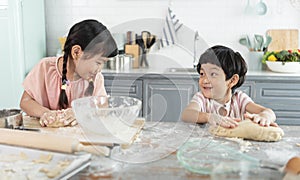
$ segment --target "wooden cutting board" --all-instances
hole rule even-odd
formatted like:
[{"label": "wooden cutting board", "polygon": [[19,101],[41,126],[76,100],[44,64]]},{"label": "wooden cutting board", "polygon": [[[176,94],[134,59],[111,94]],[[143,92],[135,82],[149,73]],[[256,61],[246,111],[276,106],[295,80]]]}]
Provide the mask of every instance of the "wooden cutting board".
[{"label": "wooden cutting board", "polygon": [[273,51],[288,50],[292,50],[300,48],[298,46],[299,42],[298,35],[299,34],[298,29],[271,29],[267,31],[267,35],[270,35],[272,38],[272,40],[269,46],[268,47],[268,51]]}]

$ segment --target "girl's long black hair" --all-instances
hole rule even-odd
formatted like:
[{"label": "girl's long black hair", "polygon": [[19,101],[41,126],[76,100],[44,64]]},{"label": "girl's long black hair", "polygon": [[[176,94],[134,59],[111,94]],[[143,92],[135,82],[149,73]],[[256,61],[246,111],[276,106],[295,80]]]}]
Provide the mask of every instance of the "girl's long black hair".
[{"label": "girl's long black hair", "polygon": [[[86,55],[91,56],[98,54],[102,54],[103,57],[112,57],[118,54],[117,46],[111,34],[107,28],[101,23],[96,20],[89,19],[80,22],[73,25],[69,31],[64,47],[62,78],[62,86],[66,86],[68,82],[66,75],[67,73],[67,64],[68,58],[71,54],[72,47],[75,45],[79,45]],[[58,104],[61,109],[68,108],[69,102],[65,90],[65,88],[61,88],[61,90]],[[89,82],[89,87],[87,88],[86,95],[89,94],[90,96],[94,89],[93,82]]]}]

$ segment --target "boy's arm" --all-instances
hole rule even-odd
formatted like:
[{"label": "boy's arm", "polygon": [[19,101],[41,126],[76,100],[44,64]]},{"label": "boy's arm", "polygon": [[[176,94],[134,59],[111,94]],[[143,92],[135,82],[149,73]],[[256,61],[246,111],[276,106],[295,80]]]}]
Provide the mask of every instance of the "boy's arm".
[{"label": "boy's arm", "polygon": [[273,110],[260,105],[253,102],[251,102],[246,105],[246,111],[252,114],[246,114],[245,117],[248,118],[249,118],[256,123],[257,123],[263,126],[267,126],[271,125],[273,126],[277,126],[276,122],[275,124],[276,118],[276,116]]},{"label": "boy's arm", "polygon": [[197,123],[206,123],[207,121],[207,117],[201,113],[200,112],[199,110],[200,108],[198,104],[194,102],[190,102],[187,107],[183,110],[181,117],[182,120],[186,122]]},{"label": "boy's arm", "polygon": [[199,111],[199,108],[200,109],[198,104],[194,102],[192,102],[183,110],[181,119],[186,122],[197,123],[208,123],[212,125],[219,125],[223,127],[229,128],[233,128],[237,126],[238,126],[238,119],[234,119],[227,117],[221,116],[217,114],[202,112]]}]

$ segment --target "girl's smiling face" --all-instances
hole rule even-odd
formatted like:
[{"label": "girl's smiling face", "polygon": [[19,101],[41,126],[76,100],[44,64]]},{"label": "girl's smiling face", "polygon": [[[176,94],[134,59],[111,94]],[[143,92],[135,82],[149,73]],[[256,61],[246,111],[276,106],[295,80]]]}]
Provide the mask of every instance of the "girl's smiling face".
[{"label": "girl's smiling face", "polygon": [[226,76],[224,72],[221,68],[216,65],[208,63],[201,65],[200,73],[199,86],[201,91],[206,98],[210,98],[215,100],[220,103],[225,103],[230,100],[231,94],[231,87],[229,86],[230,82],[230,79],[226,81]]},{"label": "girl's smiling face", "polygon": [[104,63],[104,62],[108,60],[108,58],[100,56],[102,54],[90,56],[83,54],[76,64],[76,67],[75,72],[82,78],[88,80],[94,80],[95,77],[98,72],[100,72]]}]

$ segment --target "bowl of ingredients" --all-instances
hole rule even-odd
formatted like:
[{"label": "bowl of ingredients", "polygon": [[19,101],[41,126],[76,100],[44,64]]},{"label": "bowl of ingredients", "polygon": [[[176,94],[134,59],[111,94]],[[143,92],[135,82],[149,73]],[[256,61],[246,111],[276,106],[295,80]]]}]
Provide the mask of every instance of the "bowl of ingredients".
[{"label": "bowl of ingredients", "polygon": [[77,121],[83,130],[85,132],[99,134],[104,134],[126,130],[126,128],[131,127],[134,123],[139,114],[141,107],[142,101],[136,98],[121,96],[113,96],[109,97],[103,96],[90,96],[73,100],[71,104]]},{"label": "bowl of ingredients", "polygon": [[23,124],[23,120],[22,111],[19,109],[2,109],[4,110],[0,110],[0,128],[13,128],[21,126]]},{"label": "bowl of ingredients", "polygon": [[286,50],[276,51],[266,52],[263,57],[262,62],[265,63],[270,70],[276,72],[287,73],[291,73],[300,72],[300,51],[299,49],[297,50]]},{"label": "bowl of ingredients", "polygon": [[271,71],[283,73],[293,73],[300,72],[300,62],[284,62],[286,63],[280,62],[275,62],[267,61],[266,64],[267,66]]}]

